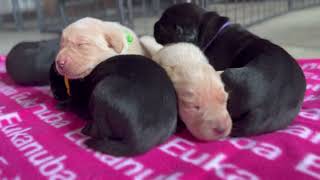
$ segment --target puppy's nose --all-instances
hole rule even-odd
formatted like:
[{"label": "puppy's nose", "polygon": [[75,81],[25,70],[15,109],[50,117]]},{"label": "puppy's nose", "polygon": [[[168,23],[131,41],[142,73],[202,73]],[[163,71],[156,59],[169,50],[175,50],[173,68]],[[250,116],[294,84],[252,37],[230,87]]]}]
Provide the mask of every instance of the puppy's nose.
[{"label": "puppy's nose", "polygon": [[230,120],[231,121],[229,117],[228,118],[224,118],[222,122],[221,120],[221,122],[217,127],[213,128],[213,132],[217,135],[219,136],[223,136],[228,135],[229,132],[231,128]]},{"label": "puppy's nose", "polygon": [[222,127],[216,127],[218,128],[214,128],[213,130],[215,134],[221,136],[219,135],[223,135],[226,131],[226,128]]},{"label": "puppy's nose", "polygon": [[58,62],[57,60],[58,67],[61,69],[63,69],[65,64],[65,60],[59,60]]},{"label": "puppy's nose", "polygon": [[67,57],[61,57],[63,58],[59,58],[57,61],[57,64],[60,69],[62,69],[66,66],[65,65],[69,60],[69,58]]}]

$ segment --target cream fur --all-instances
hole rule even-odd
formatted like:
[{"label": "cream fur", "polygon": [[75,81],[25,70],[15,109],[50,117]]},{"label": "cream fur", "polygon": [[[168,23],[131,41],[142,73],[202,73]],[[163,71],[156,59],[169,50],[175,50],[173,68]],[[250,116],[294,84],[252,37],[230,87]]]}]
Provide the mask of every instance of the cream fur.
[{"label": "cream fur", "polygon": [[227,99],[228,95],[224,89],[224,85],[220,77],[221,72],[219,73],[209,64],[207,59],[199,48],[189,43],[180,43],[168,45],[162,48],[152,37],[142,37],[140,40],[144,47],[149,50],[149,54],[153,55],[152,59],[161,65],[166,71],[173,82],[178,95],[179,109],[180,116],[192,134],[200,140],[212,140],[222,138],[227,136],[230,134],[232,123],[230,116],[227,110]]},{"label": "cream fur", "polygon": [[[145,53],[136,34],[130,29],[115,22],[108,22],[93,18],[87,17],[75,22],[66,27],[63,31],[61,41],[60,50],[56,58],[56,66],[59,74],[63,75],[70,79],[76,79],[85,77],[101,62],[113,56],[121,54],[132,54],[145,55]],[[131,33],[133,40],[132,44],[128,46],[125,32]]]}]

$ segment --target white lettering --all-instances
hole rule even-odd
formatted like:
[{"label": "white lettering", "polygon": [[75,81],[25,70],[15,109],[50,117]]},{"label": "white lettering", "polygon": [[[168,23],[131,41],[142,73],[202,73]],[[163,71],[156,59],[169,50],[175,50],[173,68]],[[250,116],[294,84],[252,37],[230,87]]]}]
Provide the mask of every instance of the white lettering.
[{"label": "white lettering", "polygon": [[315,155],[310,153],[311,154],[307,154],[305,158],[296,166],[296,170],[313,177],[317,179],[320,179],[320,156]]},{"label": "white lettering", "polygon": [[52,156],[48,156],[47,153],[48,155],[48,151],[44,150],[42,150],[40,151],[35,153],[30,156],[28,157],[30,158],[28,158],[31,163],[35,166],[38,166],[55,158]]},{"label": "white lettering", "polygon": [[320,84],[307,84],[307,85],[306,89],[309,90],[315,91],[316,92],[320,90]]},{"label": "white lettering", "polygon": [[88,151],[93,151],[90,149],[86,148],[86,146],[84,144],[85,140],[89,139],[91,137],[88,137],[81,133],[82,128],[78,128],[80,129],[76,129],[65,134],[64,136],[68,139],[73,142],[82,148],[86,149]]},{"label": "white lettering", "polygon": [[0,106],[0,116],[1,116],[5,113],[3,112],[6,107],[4,106]]},{"label": "white lettering", "polygon": [[[226,159],[226,155],[222,153],[218,154],[217,156],[213,157],[206,153],[197,153],[196,149],[192,148],[196,145],[191,142],[181,138],[176,138],[165,144],[159,147],[159,149],[170,156],[178,158],[183,161],[198,166],[207,171],[213,171],[217,176],[223,179],[227,179],[231,180],[236,179],[244,179],[255,180],[260,179],[256,175],[250,172],[240,168],[233,164],[229,163],[225,163],[221,162]],[[255,151],[260,154],[261,150],[259,149]],[[194,157],[196,153],[199,154],[195,157]]]},{"label": "white lettering", "polygon": [[[130,176],[137,173],[143,169],[143,165],[142,164],[135,161],[130,158],[120,163],[114,167],[115,170],[119,170],[125,168],[126,166],[128,170],[125,173],[128,176]],[[132,167],[130,168],[128,169],[128,167]]]},{"label": "white lettering", "polygon": [[21,122],[22,120],[19,115],[15,112],[13,113],[12,113],[0,116],[0,128],[2,128],[5,124],[3,123],[7,122],[8,125],[13,124],[14,121],[13,120],[17,121],[15,122]]},{"label": "white lettering", "polygon": [[59,174],[55,174],[49,177],[49,180],[73,180],[77,178],[76,174],[73,172],[69,170],[62,170]]},{"label": "white lettering", "polygon": [[301,110],[301,113],[300,111],[299,116],[301,116],[301,117],[316,121],[319,120],[320,120],[320,109],[314,108],[310,109],[305,109]]},{"label": "white lettering", "polygon": [[265,158],[270,160],[274,160],[280,156],[282,152],[280,148],[271,144],[265,143],[261,143],[256,147],[251,150],[256,154],[262,157],[266,157]]},{"label": "white lettering", "polygon": [[188,148],[183,146],[183,145],[194,146],[194,144],[189,141],[185,140],[181,138],[177,138],[173,140],[168,143],[161,146],[160,149],[161,150],[166,153],[171,155],[172,156],[176,157],[178,156],[177,152],[172,151],[175,149],[175,150],[186,151],[187,149]]},{"label": "white lettering", "polygon": [[281,130],[277,131],[280,132],[294,135],[299,137],[303,139],[307,139],[312,133],[312,131],[308,128],[304,126],[300,125],[293,125],[291,126],[290,126],[286,129]]},{"label": "white lettering", "polygon": [[53,176],[51,175],[56,174],[60,171],[64,169],[64,165],[60,162],[66,159],[67,158],[64,154],[63,156],[61,156],[55,159],[45,163],[46,164],[41,165],[39,169],[42,174],[46,176]]},{"label": "white lettering", "polygon": [[174,173],[170,175],[161,175],[154,179],[155,180],[179,180],[180,178],[183,174],[184,173],[176,172],[178,173]]},{"label": "white lettering", "polygon": [[9,165],[7,161],[4,157],[0,156],[0,163],[1,163],[5,165]]},{"label": "white lettering", "polygon": [[53,178],[57,179],[66,177],[70,179],[75,179],[76,175],[75,173],[67,169],[66,170],[62,161],[66,159],[65,154],[60,157],[56,158],[48,153],[40,143],[34,140],[33,136],[29,134],[31,127],[23,128],[25,127],[20,127],[17,123],[22,122],[22,120],[18,113],[11,113],[1,116],[0,117],[0,131],[11,141],[12,145],[16,147],[20,151],[24,153],[24,155],[33,166],[38,167],[40,173],[44,176],[49,178],[49,179]]},{"label": "white lettering", "polygon": [[249,150],[253,152],[255,154],[269,160],[274,160],[280,156],[282,152],[280,148],[274,145],[268,143],[260,142],[255,141],[247,138],[234,138],[230,140],[230,143],[240,150]]},{"label": "white lettering", "polygon": [[312,95],[314,94],[307,96],[304,98],[304,102],[313,101],[315,101],[320,100],[320,96],[318,95]]},{"label": "white lettering", "polygon": [[230,143],[236,147],[237,148],[241,150],[247,149],[251,149],[252,148],[256,145],[255,141],[247,138],[232,138],[230,141]]},{"label": "white lettering", "polygon": [[185,161],[186,162],[187,162],[191,163],[195,165],[199,165],[205,162],[210,156],[209,154],[205,153],[201,154],[198,158],[193,158],[192,160],[190,156],[194,155],[196,152],[196,150],[194,149],[192,149],[188,151],[181,156],[181,159]]},{"label": "white lettering", "polygon": [[147,169],[145,170],[141,173],[140,173],[134,177],[134,180],[142,180],[146,178],[148,176],[149,176],[154,173],[154,171],[150,169]]},{"label": "white lettering", "polygon": [[89,138],[81,133],[81,128],[79,128],[66,133],[64,136],[70,141],[74,143],[85,150],[90,153],[93,153],[93,156],[98,160],[106,165],[107,165],[115,170],[122,172],[125,175],[137,180],[152,179],[167,180],[172,179],[180,179],[178,178],[184,174],[180,172],[176,172],[171,174],[164,175],[166,174],[155,174],[156,172],[152,169],[144,167],[144,165],[139,162],[134,160],[135,159],[129,159],[122,157],[116,157],[109,155],[103,154],[99,152],[94,152],[90,149],[87,148],[83,143],[85,140]]},{"label": "white lettering", "polygon": [[203,166],[206,171],[215,170],[217,176],[223,179],[231,180],[235,179],[239,179],[258,180],[259,178],[257,176],[249,172],[242,169],[240,169],[236,166],[232,164],[228,163],[223,163],[222,160],[223,162],[226,158],[226,155],[220,153],[213,159],[207,163]]},{"label": "white lettering", "polygon": [[320,144],[320,133],[316,133],[311,140],[312,143],[316,144]]},{"label": "white lettering", "polygon": [[305,75],[306,79],[319,80],[320,80],[320,76],[317,74],[316,74],[309,72],[305,72]]},{"label": "white lettering", "polygon": [[123,160],[124,159],[119,157],[115,157],[108,155],[102,154],[98,152],[96,152],[95,155],[96,159],[97,158],[104,163],[110,166],[113,166]]},{"label": "white lettering", "polygon": [[4,94],[5,96],[9,96],[14,94],[17,93],[17,90],[12,87],[8,86],[2,82],[0,82],[0,93]]},{"label": "white lettering", "polygon": [[42,104],[40,104],[41,109],[33,112],[33,114],[37,116],[40,119],[46,123],[56,128],[60,128],[70,124],[72,122],[67,120],[66,120],[62,117],[65,113],[64,112],[58,113],[53,112],[49,110],[48,109],[46,105]]},{"label": "white lettering", "polygon": [[37,106],[40,104],[36,101],[38,101],[38,98],[30,99],[28,99],[31,94],[30,92],[23,92],[18,94],[17,94],[10,97],[10,99],[14,100],[17,104],[21,105],[24,108],[30,108],[36,106]]},{"label": "white lettering", "polygon": [[300,67],[304,70],[309,70],[320,69],[320,65],[316,63],[307,63],[305,64],[304,64]]}]

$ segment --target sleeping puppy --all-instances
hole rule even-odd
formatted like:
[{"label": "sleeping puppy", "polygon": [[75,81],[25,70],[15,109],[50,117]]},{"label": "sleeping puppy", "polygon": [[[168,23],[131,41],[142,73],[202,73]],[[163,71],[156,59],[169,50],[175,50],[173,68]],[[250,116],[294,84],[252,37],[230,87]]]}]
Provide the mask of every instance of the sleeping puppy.
[{"label": "sleeping puppy", "polygon": [[141,154],[149,150],[153,147],[163,142],[174,133],[177,122],[177,105],[175,91],[173,84],[163,68],[153,61],[143,56],[137,55],[118,55],[110,58],[97,65],[91,73],[83,79],[78,79],[70,80],[69,85],[65,85],[64,78],[56,71],[56,67],[53,63],[50,74],[51,80],[51,89],[56,98],[61,101],[68,97],[79,106],[80,104],[84,111],[90,111],[90,118],[82,132],[92,138],[85,142],[87,145],[95,150],[117,156],[129,156]]},{"label": "sleeping puppy", "polygon": [[69,79],[73,79],[82,78],[86,76],[100,63],[110,57],[121,54],[139,54],[143,56],[144,52],[137,37],[133,31],[115,22],[106,22],[98,19],[87,17],[88,18],[83,18],[69,25],[63,30],[59,52],[56,58],[57,71],[62,75],[66,76]]},{"label": "sleeping puppy", "polygon": [[189,131],[197,138],[204,141],[219,139],[227,136],[230,134],[232,123],[230,116],[227,110],[227,104],[228,94],[225,92],[223,83],[219,75],[208,62],[207,59],[199,48],[189,43],[183,43],[171,44],[161,48],[161,45],[157,44],[153,38],[145,36],[140,39],[142,43],[149,52],[153,55],[152,59],[162,66],[166,71],[170,77],[175,87],[178,97],[178,105],[180,118],[186,125]]},{"label": "sleeping puppy", "polygon": [[60,38],[54,38],[56,39],[38,41],[32,42],[21,42],[14,46],[10,51],[7,57],[6,64],[6,68],[9,75],[17,84],[24,85],[34,86],[41,85],[49,85],[49,73],[50,67],[54,60],[58,52],[59,46]]},{"label": "sleeping puppy", "polygon": [[209,12],[191,3],[183,3],[168,8],[154,26],[154,35],[157,42],[164,44],[180,42],[190,42],[198,46],[205,54],[208,58],[211,65],[217,70],[224,70],[221,76],[226,88],[229,93],[228,110],[233,121],[232,136],[245,136],[256,135],[273,131],[287,127],[299,112],[303,100],[306,87],[306,82],[302,71],[297,62],[283,49],[267,40],[262,39],[251,33],[237,24],[230,24],[228,17],[223,17],[214,12]]}]

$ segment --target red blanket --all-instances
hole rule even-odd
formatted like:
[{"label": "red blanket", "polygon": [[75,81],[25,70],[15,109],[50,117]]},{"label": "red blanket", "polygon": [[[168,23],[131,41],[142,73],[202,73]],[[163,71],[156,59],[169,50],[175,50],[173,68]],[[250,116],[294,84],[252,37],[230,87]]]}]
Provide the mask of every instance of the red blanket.
[{"label": "red blanket", "polygon": [[167,142],[140,156],[131,158],[115,157],[99,153],[86,148],[83,144],[87,137],[79,133],[85,122],[71,112],[66,112],[55,109],[56,102],[52,97],[48,87],[23,87],[15,85],[5,72],[4,59],[0,59],[0,179],[25,179],[29,180],[38,179],[126,179],[224,179],[232,180],[285,179],[320,179],[320,60],[300,61],[308,82],[307,91],[302,109],[295,121],[286,129],[264,135],[247,138],[232,138],[206,143],[198,142],[186,131],[171,137]]}]

